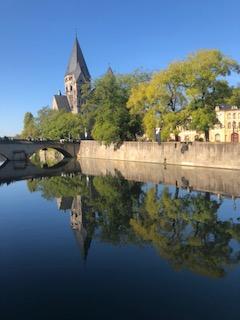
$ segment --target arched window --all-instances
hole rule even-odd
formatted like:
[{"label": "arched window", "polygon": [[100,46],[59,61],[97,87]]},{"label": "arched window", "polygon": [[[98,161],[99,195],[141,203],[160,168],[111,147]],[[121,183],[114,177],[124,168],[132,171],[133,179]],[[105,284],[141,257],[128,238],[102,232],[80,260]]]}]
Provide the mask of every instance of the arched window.
[{"label": "arched window", "polygon": [[228,122],[228,129],[231,129],[231,122]]},{"label": "arched window", "polygon": [[220,136],[220,134],[216,134],[215,137],[215,142],[220,142],[221,141]]}]

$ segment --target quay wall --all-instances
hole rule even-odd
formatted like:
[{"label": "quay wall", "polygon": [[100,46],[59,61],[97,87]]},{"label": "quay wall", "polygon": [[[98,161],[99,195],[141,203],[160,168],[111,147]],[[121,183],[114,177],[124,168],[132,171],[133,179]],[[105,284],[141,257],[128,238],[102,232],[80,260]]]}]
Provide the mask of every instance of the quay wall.
[{"label": "quay wall", "polygon": [[240,169],[240,144],[226,143],[194,142],[188,145],[177,142],[168,142],[159,144],[154,142],[125,142],[118,148],[114,148],[114,145],[106,146],[96,141],[88,140],[83,140],[80,144],[78,155],[78,159],[85,158],[128,161],[152,163],[158,163],[168,165],[174,165],[191,166],[217,168],[232,169]]}]

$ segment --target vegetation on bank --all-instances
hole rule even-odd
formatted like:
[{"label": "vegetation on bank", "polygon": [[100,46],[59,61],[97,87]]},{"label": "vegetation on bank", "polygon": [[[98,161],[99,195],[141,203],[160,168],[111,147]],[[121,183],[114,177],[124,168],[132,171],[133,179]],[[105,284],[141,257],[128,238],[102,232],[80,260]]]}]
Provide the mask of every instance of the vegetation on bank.
[{"label": "vegetation on bank", "polygon": [[91,86],[85,85],[82,90],[83,97],[85,102],[81,108],[81,113],[77,115],[60,111],[54,111],[47,108],[41,109],[35,118],[30,112],[25,114],[22,138],[30,136],[34,138],[42,137],[52,139],[58,139],[70,137],[75,138],[82,138],[87,131],[88,138],[103,141],[107,144],[113,143],[117,145],[123,141],[141,139],[155,140],[155,129],[160,127],[162,140],[168,140],[171,134],[178,135],[180,128],[192,129],[205,133],[206,140],[208,140],[209,131],[217,122],[215,111],[215,106],[225,104],[234,105],[240,107],[240,88],[231,86],[227,81],[230,73],[240,73],[240,65],[234,60],[229,58],[217,50],[202,50],[188,56],[186,59],[172,63],[165,69],[151,74],[138,71],[131,74],[121,75],[108,72],[102,77],[96,80]]}]

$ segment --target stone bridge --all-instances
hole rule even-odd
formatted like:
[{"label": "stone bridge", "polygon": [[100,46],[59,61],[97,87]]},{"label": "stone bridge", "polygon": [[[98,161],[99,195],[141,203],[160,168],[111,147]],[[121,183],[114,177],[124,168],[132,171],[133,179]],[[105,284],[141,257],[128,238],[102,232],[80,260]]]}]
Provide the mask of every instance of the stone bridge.
[{"label": "stone bridge", "polygon": [[23,161],[27,160],[35,153],[40,150],[44,150],[48,148],[54,149],[62,153],[65,158],[70,158],[77,157],[78,151],[79,153],[80,143],[69,142],[49,141],[37,141],[15,140],[0,140],[0,157],[6,160],[15,161]]}]

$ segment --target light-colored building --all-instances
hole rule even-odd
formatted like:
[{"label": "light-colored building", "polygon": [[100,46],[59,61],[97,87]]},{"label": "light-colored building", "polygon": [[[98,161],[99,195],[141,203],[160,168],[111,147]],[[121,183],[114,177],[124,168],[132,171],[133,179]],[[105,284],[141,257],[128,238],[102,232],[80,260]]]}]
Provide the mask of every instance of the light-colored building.
[{"label": "light-colored building", "polygon": [[83,84],[90,83],[91,77],[78,41],[77,37],[76,37],[72,51],[67,68],[64,79],[65,89],[65,95],[62,95],[60,91],[58,95],[54,95],[52,105],[52,110],[63,110],[74,113],[76,114],[80,112],[81,106],[83,102],[82,95],[82,88]]},{"label": "light-colored building", "polygon": [[[217,106],[215,109],[218,122],[209,132],[209,141],[212,142],[236,142],[234,143],[240,142],[239,136],[240,134],[240,108],[233,106]],[[179,141],[188,141],[205,140],[205,136],[203,132],[198,132],[194,130],[182,130],[179,134]]]}]

